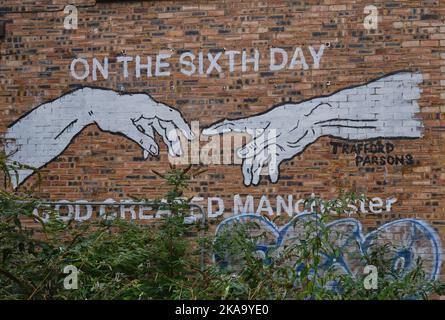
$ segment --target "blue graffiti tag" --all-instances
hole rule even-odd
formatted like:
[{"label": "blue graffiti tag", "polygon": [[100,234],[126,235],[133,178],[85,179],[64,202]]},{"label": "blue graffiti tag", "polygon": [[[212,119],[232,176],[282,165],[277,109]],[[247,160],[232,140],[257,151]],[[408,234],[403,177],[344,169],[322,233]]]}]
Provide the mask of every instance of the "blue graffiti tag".
[{"label": "blue graffiti tag", "polygon": [[[351,218],[343,218],[326,224],[326,228],[339,235],[335,239],[335,245],[339,250],[336,256],[323,255],[322,269],[334,267],[342,272],[354,275],[359,271],[360,266],[351,257],[353,252],[359,257],[367,253],[376,244],[382,245],[387,244],[391,245],[391,259],[394,267],[402,271],[402,273],[407,272],[415,266],[417,258],[421,258],[423,262],[422,267],[431,280],[437,280],[440,274],[441,260],[441,245],[437,233],[425,222],[414,219],[401,219],[386,223],[370,233],[363,236],[362,225],[358,220]],[[256,250],[265,254],[270,250],[285,246],[293,241],[299,241],[298,229],[304,221],[317,217],[315,213],[304,212],[294,217],[283,226],[279,227],[265,217],[254,214],[244,214],[233,216],[222,221],[216,229],[216,238],[221,235],[224,229],[234,223],[245,223],[249,221],[255,222],[260,228],[268,233],[269,237],[256,243]],[[225,266],[228,262],[216,255],[214,259]]]}]

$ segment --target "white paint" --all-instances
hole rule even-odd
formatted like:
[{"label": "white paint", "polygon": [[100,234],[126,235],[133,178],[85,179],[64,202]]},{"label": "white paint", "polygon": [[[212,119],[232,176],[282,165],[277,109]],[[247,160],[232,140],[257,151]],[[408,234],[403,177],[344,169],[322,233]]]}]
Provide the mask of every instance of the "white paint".
[{"label": "white paint", "polygon": [[[300,199],[297,201],[296,202],[294,206],[294,210],[296,214],[299,214],[304,212],[305,210],[304,205],[305,201],[304,199]],[[302,210],[300,210],[300,205],[302,208]]]},{"label": "white paint", "polygon": [[208,55],[208,59],[210,64],[207,69],[206,73],[209,75],[211,74],[213,69],[214,69],[219,73],[223,72],[222,71],[221,67],[218,63],[218,61],[222,53],[223,52],[217,52],[214,57],[209,51]]},{"label": "white paint", "polygon": [[128,62],[129,62],[133,61],[133,57],[129,56],[119,56],[118,55],[117,60],[118,63],[122,63],[123,73],[124,78],[126,79],[129,77],[128,66]]},{"label": "white paint", "polygon": [[153,214],[145,214],[145,212],[149,212],[152,211],[152,207],[145,206],[141,205],[140,207],[139,205],[138,216],[140,220],[148,220],[153,219]]},{"label": "white paint", "polygon": [[[54,207],[56,218],[64,222],[67,222],[73,219],[75,211],[74,212],[74,207],[69,201],[65,200],[61,200],[60,202],[62,203],[66,203],[66,205],[58,204]],[[61,215],[61,208],[66,207],[67,211],[69,212],[65,215]]]},{"label": "white paint", "polygon": [[[180,113],[176,110],[164,104],[155,101],[147,94],[121,94],[111,90],[92,88],[82,88],[66,94],[55,100],[38,106],[10,126],[5,135],[5,151],[8,156],[8,162],[11,163],[15,161],[33,168],[40,168],[54,159],[66,149],[75,137],[88,125],[95,124],[103,131],[121,134],[139,145],[143,151],[144,158],[148,158],[149,154],[156,156],[159,152],[159,147],[154,139],[154,132],[158,133],[167,145],[170,154],[178,156],[182,153],[179,137],[176,133],[176,129],[180,130],[187,139],[193,139],[194,135]],[[14,188],[21,183],[35,171],[31,169],[20,169],[18,173],[18,182],[13,178]]]},{"label": "white paint", "polygon": [[258,72],[259,68],[259,63],[260,55],[258,50],[254,48],[254,52],[253,57],[248,57],[247,54],[246,50],[243,50],[242,55],[242,72],[246,72],[247,70],[247,63],[253,63],[254,65],[253,71]]},{"label": "white paint", "polygon": [[[112,220],[116,219],[149,220],[170,214],[170,210],[162,210],[154,208],[150,205],[143,203],[136,204],[129,200],[122,200],[118,202],[112,199],[106,199],[101,205],[91,204],[86,200],[79,200],[73,201],[63,200],[51,210],[51,206],[46,205],[42,205],[33,210],[33,214],[46,222],[51,218],[49,213],[56,212],[56,218],[66,222],[73,219],[77,221],[86,221],[97,217],[101,219]],[[195,196],[191,199],[191,203],[200,207],[210,220],[231,212],[225,208],[231,208],[234,214],[252,214],[261,215],[263,212],[271,216],[280,216],[285,213],[289,218],[304,212],[304,198],[299,199],[295,199],[293,194],[272,196],[263,194],[262,196],[248,194],[244,196],[237,194],[230,200],[226,201],[222,198],[217,196],[207,197]],[[353,214],[366,214],[362,211],[378,204],[389,203],[393,203],[398,200],[392,197],[385,200],[379,197],[375,197],[363,204],[361,209],[354,205]],[[191,213],[196,221],[202,218],[201,212],[193,206]],[[69,214],[60,215],[61,209]],[[386,210],[392,210],[391,206],[387,206]],[[337,212],[330,212],[334,215],[337,216]],[[371,208],[370,213],[375,214]],[[166,203],[165,199],[160,202]],[[380,209],[379,213],[383,213]]]},{"label": "white paint", "polygon": [[[108,212],[107,209],[110,206],[106,205],[101,205],[99,208],[99,217],[101,217],[103,219],[109,220],[113,220],[117,218],[117,213],[116,211]],[[103,201],[106,203],[112,204],[116,203],[113,199],[109,198]]]},{"label": "white paint", "polygon": [[[225,209],[224,202],[222,198],[218,197],[209,197],[208,199],[208,203],[207,207],[208,211],[208,217],[210,218],[214,218],[219,216],[223,214]],[[213,203],[215,203],[216,201],[217,207],[218,208],[214,213],[213,210]]]},{"label": "white paint", "polygon": [[[93,212],[93,207],[90,205],[82,205],[77,204],[76,206],[75,204],[75,220],[78,221],[85,221],[91,219]],[[75,202],[79,202],[83,203],[87,200],[78,200]],[[82,208],[86,209],[83,211],[87,214],[84,214],[83,215],[81,207]]]},{"label": "white paint", "polygon": [[[190,68],[190,70],[188,70],[183,67],[180,68],[181,73],[186,75],[189,76],[193,75],[196,71],[196,67],[193,63],[195,56],[193,53],[189,52],[184,52],[186,53],[182,53],[180,57],[180,64],[182,65]],[[187,57],[188,59],[189,57],[190,61],[186,60]]]},{"label": "white paint", "polygon": [[104,61],[103,65],[99,62],[97,58],[93,58],[93,67],[92,76],[93,80],[97,80],[97,70],[99,70],[101,74],[104,79],[108,79],[108,57],[104,57]]},{"label": "white paint", "polygon": [[[195,164],[199,165],[208,164],[242,164],[242,159],[236,154],[231,151],[241,149],[244,141],[243,138],[249,138],[249,135],[232,135],[216,136],[210,137],[205,135],[201,135],[201,131],[199,121],[194,120],[190,125],[194,134],[197,138],[188,143],[184,138],[180,137],[183,153],[179,156],[173,155],[175,156],[168,155],[169,162],[174,165],[184,165]],[[200,142],[206,142],[203,144]]]},{"label": "white paint", "polygon": [[240,54],[240,51],[230,50],[229,51],[225,51],[225,55],[228,57],[229,61],[229,72],[234,72],[235,66],[235,57]]},{"label": "white paint", "polygon": [[392,205],[397,202],[398,199],[396,198],[389,198],[391,199],[387,199],[386,204],[386,211],[389,212],[392,210]]},{"label": "white paint", "polygon": [[292,195],[288,195],[287,200],[287,204],[283,197],[278,195],[276,199],[277,205],[277,215],[280,216],[283,209],[287,214],[290,217],[292,217],[293,211],[293,204],[292,206],[293,201],[293,197]]},{"label": "white paint", "polygon": [[125,205],[125,201],[122,202],[124,203],[120,205],[120,218],[126,220],[124,219],[129,219],[134,220],[137,218],[137,214],[135,209],[135,205]]},{"label": "white paint", "polygon": [[[288,61],[288,57],[287,53],[284,49],[280,48],[271,48],[270,51],[270,63],[269,67],[270,71],[278,71],[284,69]],[[280,54],[281,58],[281,61],[278,65],[277,60],[277,54]]]},{"label": "white paint", "polygon": [[[420,111],[417,103],[421,90],[418,85],[422,80],[421,74],[403,72],[388,76],[364,85],[342,90],[327,97],[319,97],[300,103],[290,103],[274,107],[266,113],[238,120],[226,120],[203,131],[204,136],[235,131],[252,135],[252,141],[238,151],[238,157],[243,159],[242,170],[245,185],[258,185],[262,169],[267,169],[271,182],[278,182],[280,163],[301,153],[321,136],[330,136],[343,139],[360,140],[380,138],[420,138],[422,123],[415,115]],[[111,90],[84,87],[37,107],[9,127],[5,136],[7,140],[5,150],[11,162],[16,161],[30,167],[39,168],[56,158],[87,125],[96,124],[104,131],[121,134],[140,145],[146,159],[149,154],[157,155],[160,149],[154,139],[154,131],[162,136],[171,156],[183,155],[177,129],[181,130],[188,140],[193,139],[193,134],[179,112],[170,107],[155,101],[145,94],[120,94]],[[79,58],[72,61],[71,68],[73,76],[82,79],[89,75],[89,66],[85,59]],[[213,164],[220,163],[220,139],[216,143],[210,142],[204,152],[209,151],[206,158]],[[97,78],[96,70],[100,71],[104,78],[108,77],[108,62],[106,58],[102,66],[98,60],[93,60],[93,78]],[[169,67],[161,59],[170,57],[170,54],[157,56],[156,75],[163,75],[162,67]],[[33,169],[20,169],[18,181],[14,181],[16,186],[33,173]],[[128,78],[128,63],[132,57],[118,57],[118,61],[123,63],[124,76]],[[213,56],[209,69],[219,71],[218,59],[220,55]],[[76,63],[82,63],[85,69],[82,75],[75,74]],[[258,58],[248,60],[244,56],[243,61],[254,63],[254,70]],[[282,49],[274,48],[277,52],[288,55]],[[316,55],[322,57],[321,47]],[[138,71],[143,67],[139,60]]]},{"label": "white paint", "polygon": [[296,69],[299,64],[304,70],[310,69],[307,63],[303,52],[301,48],[299,47],[297,47],[291,60],[289,67],[289,69]]},{"label": "white paint", "polygon": [[360,211],[365,214],[369,213],[368,212],[365,207],[365,201],[361,200],[360,202],[359,200],[360,207]]},{"label": "white paint", "polygon": [[[271,48],[269,54],[269,60],[266,59],[267,55],[261,56],[259,48],[246,48],[238,50],[233,50],[186,52],[182,52],[178,58],[180,67],[179,72],[184,75],[189,76],[210,76],[216,74],[234,73],[236,66],[239,66],[242,73],[251,72],[259,72],[262,63],[271,71],[278,71],[288,69],[295,69],[300,67],[307,71],[310,68],[319,69],[321,60],[324,53],[325,45],[321,44],[318,51],[311,46],[306,48],[300,47],[296,47],[289,55],[285,48]],[[161,53],[155,55],[142,57],[138,55],[133,56],[125,55],[116,57],[116,63],[121,65],[117,70],[124,79],[128,79],[132,73],[136,79],[156,77],[169,77],[173,71],[171,67],[171,63],[176,60],[173,53]],[[103,65],[95,58],[89,62],[85,59],[81,58],[72,59],[70,68],[72,77],[77,80],[83,80],[87,79],[90,69],[93,69],[91,81],[98,81],[97,70],[101,72],[105,80],[108,76],[108,65]],[[75,64],[82,63],[83,70],[83,74],[77,74],[74,70]],[[309,53],[312,57],[313,63],[311,66],[307,60]],[[104,61],[109,59],[108,55],[104,55]],[[288,64],[290,57],[292,57],[290,63]],[[278,57],[281,62],[277,62]],[[146,69],[146,73],[141,72]]]},{"label": "white paint", "polygon": [[235,216],[239,213],[244,213],[248,212],[250,213],[254,212],[254,200],[253,196],[249,195],[246,198],[244,205],[243,204],[241,198],[239,194],[235,194],[233,200],[234,204],[233,205],[233,212]]},{"label": "white paint", "polygon": [[203,52],[199,52],[198,57],[198,71],[200,75],[203,75],[204,73],[204,59]]},{"label": "white paint", "polygon": [[[70,70],[71,76],[75,78],[77,80],[83,80],[87,78],[89,74],[89,65],[87,60],[82,58],[75,58],[77,59],[73,59],[70,65]],[[77,74],[76,69],[76,67],[77,63],[81,63],[83,66],[83,72],[81,75]]]},{"label": "white paint", "polygon": [[170,64],[169,62],[165,62],[162,60],[169,59],[171,56],[171,54],[167,53],[161,53],[156,56],[156,62],[155,75],[158,76],[170,76],[170,71],[168,70],[162,71],[163,68],[169,68]]},{"label": "white paint", "polygon": [[313,59],[313,68],[315,69],[319,69],[320,67],[320,62],[322,57],[324,53],[325,46],[323,43],[320,47],[318,52],[311,46],[309,46],[309,50],[311,55]]},{"label": "white paint", "polygon": [[[418,73],[403,72],[390,75],[364,85],[345,89],[326,97],[318,97],[299,103],[289,103],[277,106],[262,114],[236,120],[229,120],[219,121],[207,129],[203,130],[203,135],[215,135],[229,132],[248,133],[262,131],[264,135],[272,136],[275,131],[275,138],[261,139],[261,135],[255,135],[249,143],[242,149],[238,151],[239,157],[243,158],[242,170],[245,185],[258,185],[263,167],[268,169],[270,179],[274,184],[279,178],[279,167],[282,162],[302,153],[309,146],[321,137],[326,136],[350,140],[364,140],[382,138],[420,138],[422,134],[422,121],[416,116],[420,109],[417,101],[421,92],[419,85],[422,81],[422,75]],[[400,121],[400,113],[406,119]]]},{"label": "white paint", "polygon": [[269,215],[273,215],[274,213],[269,200],[267,196],[263,195],[260,199],[260,201],[257,209],[256,214],[261,215],[262,212],[266,212]]},{"label": "white paint", "polygon": [[[47,223],[50,220],[51,216],[47,207],[46,206],[43,210],[41,207],[37,207],[33,209],[33,213],[32,213],[34,216],[39,218],[43,223]],[[40,215],[40,211],[42,211],[41,213]]]},{"label": "white paint", "polygon": [[135,61],[135,74],[137,79],[139,79],[141,76],[141,71],[142,69],[146,69],[146,75],[147,77],[151,77],[152,75],[152,58],[149,56],[146,57],[147,64],[142,64],[141,61],[141,57],[138,55],[137,54]]},{"label": "white paint", "polygon": [[375,214],[383,213],[382,212],[383,201],[382,199],[377,197],[373,197],[370,202],[369,205],[370,211]]}]

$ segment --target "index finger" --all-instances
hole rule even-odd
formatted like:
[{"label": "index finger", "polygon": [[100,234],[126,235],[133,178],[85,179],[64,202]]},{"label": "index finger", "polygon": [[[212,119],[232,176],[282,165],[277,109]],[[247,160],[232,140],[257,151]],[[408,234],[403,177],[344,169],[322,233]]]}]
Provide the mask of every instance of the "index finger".
[{"label": "index finger", "polygon": [[230,120],[226,119],[222,121],[218,122],[203,130],[202,134],[210,136],[212,135],[221,134],[229,132],[248,133],[254,130],[259,129],[263,129],[270,123],[262,121],[259,117],[252,117],[248,118],[244,118],[235,120]]},{"label": "index finger", "polygon": [[161,120],[173,123],[174,125],[182,131],[185,137],[189,140],[194,140],[195,136],[191,129],[182,116],[182,114],[177,110],[171,107],[165,105],[161,105],[162,107],[156,115],[156,117],[160,119]]}]

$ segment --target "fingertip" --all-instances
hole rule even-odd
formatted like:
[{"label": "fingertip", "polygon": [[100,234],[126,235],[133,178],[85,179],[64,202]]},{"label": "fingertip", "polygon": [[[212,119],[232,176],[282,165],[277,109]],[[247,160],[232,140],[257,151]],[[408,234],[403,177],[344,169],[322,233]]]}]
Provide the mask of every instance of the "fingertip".
[{"label": "fingertip", "polygon": [[244,172],[243,173],[244,179],[244,183],[246,186],[250,186],[252,182],[252,176],[251,169],[250,171],[249,169]]},{"label": "fingertip", "polygon": [[159,153],[159,149],[156,145],[152,145],[148,148],[150,149],[148,150],[152,155],[157,156]]},{"label": "fingertip", "polygon": [[186,127],[181,127],[180,129],[187,140],[193,140],[197,137],[196,136],[192,130],[190,129],[188,125],[184,126]]},{"label": "fingertip", "polygon": [[211,126],[203,130],[202,133],[209,136],[212,135],[222,134],[230,132],[232,132],[232,128],[233,124],[231,123],[226,123],[226,121],[222,122],[224,123],[218,123]]},{"label": "fingertip", "polygon": [[169,147],[168,152],[171,157],[176,157],[177,156],[175,152],[170,148]]},{"label": "fingertip", "polygon": [[243,148],[239,148],[237,151],[237,153],[238,157],[242,158],[246,157],[245,156],[248,152],[247,148],[245,147],[241,147]]},{"label": "fingertip", "polygon": [[276,183],[278,180],[279,173],[277,172],[274,172],[270,173],[270,179],[272,183]]},{"label": "fingertip", "polygon": [[182,156],[183,152],[181,147],[180,146],[176,146],[173,151],[174,151],[175,156],[179,156],[178,157]]},{"label": "fingertip", "polygon": [[245,146],[245,147],[240,148],[237,150],[237,154],[239,158],[245,159],[253,157],[254,155],[255,154],[253,149],[248,147],[249,146]]},{"label": "fingertip", "polygon": [[257,186],[259,184],[260,178],[259,174],[257,174],[259,175],[255,174],[252,180],[252,185]]},{"label": "fingertip", "polygon": [[188,137],[186,137],[190,140],[194,140],[196,137],[197,136],[193,133],[194,132],[190,130],[186,133],[188,133]]},{"label": "fingertip", "polygon": [[211,127],[209,128],[207,128],[202,131],[202,134],[208,136],[210,136],[218,134],[218,132],[214,129]]}]

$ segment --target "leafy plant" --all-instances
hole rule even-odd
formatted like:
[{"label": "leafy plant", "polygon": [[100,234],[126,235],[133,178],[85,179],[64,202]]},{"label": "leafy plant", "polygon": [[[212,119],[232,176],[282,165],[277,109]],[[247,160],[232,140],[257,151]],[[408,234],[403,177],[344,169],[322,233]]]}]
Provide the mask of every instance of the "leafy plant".
[{"label": "leafy plant", "polygon": [[[214,239],[212,228],[189,219],[191,210],[190,199],[183,197],[190,181],[203,171],[173,167],[168,173],[155,173],[163,179],[170,189],[163,200],[158,200],[151,204],[154,210],[162,210],[167,213],[147,224],[141,224],[118,219],[98,219],[82,223],[71,220],[67,223],[58,220],[54,212],[48,211],[49,219],[44,221],[34,214],[34,209],[42,203],[28,195],[20,197],[16,194],[5,191],[0,191],[0,299],[386,299],[429,298],[432,292],[441,293],[444,287],[439,283],[428,280],[422,268],[422,261],[418,261],[415,268],[404,274],[393,268],[393,262],[386,257],[390,246],[375,246],[361,258],[360,263],[376,265],[379,271],[379,289],[367,290],[363,286],[365,274],[340,274],[334,268],[326,267],[325,256],[340,257],[341,253],[332,239],[341,235],[326,226],[331,218],[351,214],[349,203],[363,199],[352,193],[340,192],[339,198],[326,202],[314,196],[308,198],[305,206],[318,214],[298,221],[299,235],[286,246],[279,248],[272,246],[259,250],[258,244],[264,242],[267,236],[258,224],[253,221],[245,223],[235,223],[221,232]],[[67,275],[63,271],[66,266],[75,266],[79,272],[77,290],[66,290],[63,285]],[[0,157],[0,170],[12,172],[4,157]]]}]

